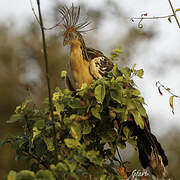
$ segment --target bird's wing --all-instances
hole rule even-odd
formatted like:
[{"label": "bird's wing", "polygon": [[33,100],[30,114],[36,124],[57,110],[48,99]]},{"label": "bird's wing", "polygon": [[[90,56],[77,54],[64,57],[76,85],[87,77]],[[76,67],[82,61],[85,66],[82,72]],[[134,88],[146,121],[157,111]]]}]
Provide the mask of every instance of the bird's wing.
[{"label": "bird's wing", "polygon": [[90,64],[89,69],[90,67],[90,72],[94,79],[98,79],[103,77],[104,76],[105,76],[111,71],[113,67],[113,63],[105,56],[104,55],[102,52],[91,48],[87,48],[87,54],[90,60]]}]

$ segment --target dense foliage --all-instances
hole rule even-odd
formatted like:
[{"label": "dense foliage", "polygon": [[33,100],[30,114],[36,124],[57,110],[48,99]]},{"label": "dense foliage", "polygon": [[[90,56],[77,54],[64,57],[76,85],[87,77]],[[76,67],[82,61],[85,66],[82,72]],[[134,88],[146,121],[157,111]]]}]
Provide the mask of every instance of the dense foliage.
[{"label": "dense foliage", "polygon": [[[85,84],[75,93],[66,89],[62,90],[56,88],[53,95],[54,123],[51,119],[50,112],[48,107],[43,111],[38,109],[28,98],[22,105],[17,107],[15,113],[7,123],[23,122],[24,133],[16,136],[9,136],[0,142],[1,144],[10,143],[16,150],[16,159],[22,159],[27,161],[28,165],[28,170],[23,170],[19,172],[9,171],[8,180],[21,179],[73,179],[111,179],[120,179],[123,173],[119,173],[119,169],[122,165],[119,158],[115,155],[117,147],[126,148],[126,141],[135,147],[137,138],[132,135],[133,129],[127,125],[126,121],[133,121],[143,129],[144,125],[142,117],[148,117],[143,106],[144,100],[140,95],[139,90],[135,88],[135,82],[131,79],[135,76],[143,77],[143,70],[135,70],[135,64],[131,69],[127,67],[123,68],[115,65],[112,71],[108,76],[95,81],[89,87]],[[67,72],[63,71],[62,76],[63,78]],[[56,131],[53,130],[53,123],[55,124]],[[56,152],[54,143],[56,143],[57,148]],[[55,136],[56,141],[52,141]],[[49,103],[46,99],[45,103]],[[57,160],[55,155],[58,155]]]}]

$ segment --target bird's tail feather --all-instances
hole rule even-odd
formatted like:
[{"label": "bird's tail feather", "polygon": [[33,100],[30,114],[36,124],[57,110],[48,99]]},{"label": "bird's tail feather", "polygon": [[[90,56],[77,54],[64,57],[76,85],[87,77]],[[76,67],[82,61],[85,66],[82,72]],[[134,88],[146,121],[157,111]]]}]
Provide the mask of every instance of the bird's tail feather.
[{"label": "bird's tail feather", "polygon": [[138,129],[136,132],[138,137],[137,144],[139,152],[139,159],[143,167],[144,168],[148,168],[152,174],[154,174],[157,178],[161,179],[167,175],[166,169],[165,168],[168,164],[168,160],[165,154],[163,149],[157,139],[150,131],[146,129],[142,129],[138,128]]}]

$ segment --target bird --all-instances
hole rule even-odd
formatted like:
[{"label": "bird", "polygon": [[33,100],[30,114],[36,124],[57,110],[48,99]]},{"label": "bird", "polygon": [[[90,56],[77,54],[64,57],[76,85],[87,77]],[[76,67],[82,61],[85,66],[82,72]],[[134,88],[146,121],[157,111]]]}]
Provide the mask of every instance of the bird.
[{"label": "bird", "polygon": [[[66,85],[69,90],[74,91],[81,88],[82,85],[85,84],[90,85],[94,80],[103,78],[107,76],[109,72],[111,72],[114,66],[111,60],[108,59],[101,51],[91,48],[87,47],[84,40],[82,36],[83,32],[87,32],[87,30],[83,30],[91,23],[86,19],[80,22],[80,6],[76,8],[73,4],[69,9],[67,6],[63,6],[59,11],[62,17],[62,23],[59,25],[63,26],[64,30],[63,34],[64,38],[63,45],[65,46],[69,45],[70,49],[70,56],[68,64],[66,79]],[[145,127],[146,128],[142,129],[134,123],[134,135],[138,137],[137,142],[137,146],[139,153],[139,159],[143,168],[148,169],[156,176],[161,178],[165,176],[166,172],[165,168],[168,164],[168,160],[163,149],[155,136],[151,132],[150,126],[148,120],[144,118]],[[131,121],[126,123],[132,123]]]}]

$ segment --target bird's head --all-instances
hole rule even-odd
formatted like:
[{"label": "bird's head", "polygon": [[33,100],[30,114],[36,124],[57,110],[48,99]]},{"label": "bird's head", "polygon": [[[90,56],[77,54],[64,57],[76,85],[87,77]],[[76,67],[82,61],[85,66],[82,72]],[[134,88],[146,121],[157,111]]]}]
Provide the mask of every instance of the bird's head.
[{"label": "bird's head", "polygon": [[64,39],[63,44],[64,46],[69,45],[79,45],[77,44],[81,45],[82,43],[82,39],[81,34],[77,31],[69,29],[70,30],[66,30],[64,33]]},{"label": "bird's head", "polygon": [[89,31],[87,30],[82,30],[86,27],[91,23],[87,20],[87,18],[81,21],[80,20],[80,6],[78,7],[74,7],[73,3],[72,6],[69,8],[65,6],[60,9],[59,11],[62,17],[62,22],[60,25],[64,27],[64,40],[63,45],[70,45],[83,44],[83,38],[81,34],[81,33]]}]

